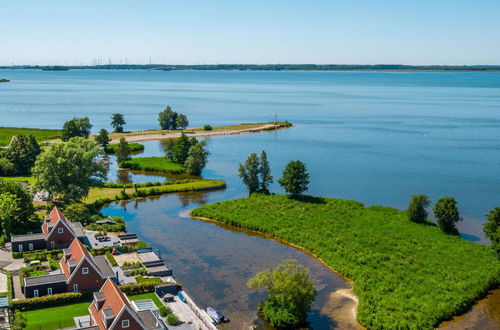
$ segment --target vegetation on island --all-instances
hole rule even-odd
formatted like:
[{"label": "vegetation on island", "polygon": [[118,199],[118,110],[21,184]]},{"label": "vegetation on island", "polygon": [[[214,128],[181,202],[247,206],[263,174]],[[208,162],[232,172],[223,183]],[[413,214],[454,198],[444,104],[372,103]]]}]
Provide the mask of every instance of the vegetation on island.
[{"label": "vegetation on island", "polygon": [[428,214],[426,208],[430,205],[430,201],[426,195],[413,195],[410,199],[407,210],[408,217],[409,221],[416,223],[427,223],[429,222],[427,218]]},{"label": "vegetation on island", "polygon": [[28,136],[34,136],[38,142],[46,141],[56,139],[61,137],[61,130],[49,129],[20,128],[12,127],[0,127],[0,146],[8,146],[11,141],[13,136],[23,135]]},{"label": "vegetation on island", "polygon": [[484,223],[483,227],[485,235],[490,239],[492,248],[497,254],[500,260],[500,207],[496,207],[490,211],[486,216],[487,221]]},{"label": "vegetation on island", "polygon": [[97,144],[102,147],[106,150],[111,140],[109,137],[108,132],[105,128],[102,128],[99,132],[99,134],[95,136],[95,138],[94,139]]},{"label": "vegetation on island", "polygon": [[122,133],[123,131],[123,127],[126,123],[125,119],[123,114],[119,113],[113,113],[111,117],[111,125],[114,129],[114,132],[117,133]]},{"label": "vegetation on island", "polygon": [[306,165],[297,159],[296,161],[291,161],[288,163],[283,171],[282,176],[278,181],[278,182],[292,198],[298,199],[302,197],[304,193],[308,190],[309,176]]},{"label": "vegetation on island", "polygon": [[3,82],[10,82],[10,80],[2,78],[1,80],[0,78],[0,83]]},{"label": "vegetation on island", "polygon": [[299,200],[289,198],[285,196],[255,194],[251,197],[201,206],[191,211],[193,216],[212,219],[236,226],[258,231],[300,246],[321,258],[326,264],[354,282],[354,292],[359,296],[358,321],[367,328],[411,328],[432,329],[442,321],[467,310],[475,300],[483,296],[488,289],[500,283],[500,261],[490,248],[466,241],[455,235],[446,235],[437,227],[408,221],[408,213],[391,208],[378,206],[366,207],[359,202],[327,198],[305,196]]},{"label": "vegetation on island", "polygon": [[92,126],[88,117],[78,118],[76,117],[64,123],[61,135],[63,141],[67,141],[73,137],[81,137],[86,139],[90,136]]},{"label": "vegetation on island", "polygon": [[170,173],[175,174],[184,173],[185,171],[184,167],[181,165],[164,157],[135,157],[127,161],[120,162],[120,167],[133,170],[142,171],[147,171],[163,173]]},{"label": "vegetation on island", "polygon": [[436,219],[438,225],[445,233],[458,235],[458,231],[455,225],[458,222],[462,220],[459,213],[456,200],[452,197],[446,196],[437,200],[433,208],[434,215]]},{"label": "vegetation on island", "polygon": [[188,127],[189,123],[186,115],[177,113],[168,105],[164,110],[159,113],[158,118],[159,123],[162,130],[171,130],[184,129]]},{"label": "vegetation on island", "polygon": [[314,287],[314,284],[310,278],[308,269],[301,265],[297,264],[296,260],[288,260],[271,271],[267,269],[258,273],[247,282],[247,286],[254,291],[264,291],[268,293],[267,298],[259,305],[259,309],[263,314],[266,320],[274,327],[284,329],[296,328],[306,324],[307,314],[311,307],[317,292]]},{"label": "vegetation on island", "polygon": [[269,194],[269,185],[273,182],[273,178],[271,175],[269,163],[267,159],[267,154],[263,150],[259,158],[256,153],[251,153],[243,164],[239,164],[238,173],[244,184],[247,188],[250,195],[254,193],[260,193]]}]

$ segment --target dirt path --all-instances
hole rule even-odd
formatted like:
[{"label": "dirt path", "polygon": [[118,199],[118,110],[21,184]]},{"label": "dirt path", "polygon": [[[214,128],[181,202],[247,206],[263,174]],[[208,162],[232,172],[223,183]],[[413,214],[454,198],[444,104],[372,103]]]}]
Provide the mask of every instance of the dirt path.
[{"label": "dirt path", "polygon": [[[279,124],[268,123],[260,126],[249,128],[238,129],[234,130],[208,131],[204,131],[187,134],[192,137],[205,137],[216,136],[231,135],[248,133],[252,133],[269,130],[283,128],[285,127]],[[154,140],[159,140],[166,139],[177,138],[181,136],[181,132],[177,133],[155,134],[143,134],[127,136],[124,136],[127,142],[134,142]],[[109,144],[115,144],[119,143],[119,139],[113,139]]]}]

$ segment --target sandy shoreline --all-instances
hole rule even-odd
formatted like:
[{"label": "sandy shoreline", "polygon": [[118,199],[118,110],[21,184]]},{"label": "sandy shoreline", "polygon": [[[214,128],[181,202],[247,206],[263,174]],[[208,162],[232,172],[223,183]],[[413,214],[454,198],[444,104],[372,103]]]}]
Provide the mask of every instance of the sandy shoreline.
[{"label": "sandy shoreline", "polygon": [[[201,131],[187,134],[188,136],[193,137],[206,137],[217,136],[232,135],[248,133],[254,133],[264,131],[285,128],[287,127],[283,125],[278,123],[266,123],[256,127],[238,129],[222,131]],[[181,137],[181,132],[176,133],[156,134],[149,134],[127,135],[123,136],[128,143],[155,140],[159,140],[177,138]],[[119,143],[119,139],[114,139],[110,141],[110,144],[115,144]]]}]

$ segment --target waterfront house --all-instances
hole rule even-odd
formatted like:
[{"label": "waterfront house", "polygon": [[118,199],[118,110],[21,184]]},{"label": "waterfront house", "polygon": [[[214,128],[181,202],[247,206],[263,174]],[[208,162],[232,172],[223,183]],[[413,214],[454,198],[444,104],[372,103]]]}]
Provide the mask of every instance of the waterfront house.
[{"label": "waterfront house", "polygon": [[148,308],[141,308],[136,304],[130,301],[126,295],[117,286],[113,280],[108,279],[98,292],[94,292],[93,300],[89,308],[89,315],[75,318],[76,329],[108,330],[109,329],[131,329],[135,330],[144,329],[151,330],[162,329],[166,329],[165,325],[158,315],[158,311],[153,302],[147,301],[143,302],[150,302]]},{"label": "waterfront house", "polygon": [[83,228],[80,222],[71,222],[67,220],[60,210],[56,207],[54,207],[41,226],[42,231],[41,233],[22,235],[16,235],[11,237],[12,248],[12,252],[19,252],[46,249],[60,249],[67,248],[73,241],[76,238],[87,244],[88,241]]},{"label": "waterfront house", "polygon": [[69,247],[63,250],[63,256],[59,262],[61,270],[61,272],[42,276],[30,277],[24,279],[24,295],[28,298],[65,292],[88,292],[99,290],[108,278],[117,282],[117,276],[108,262],[105,256],[93,256],[81,242],[79,239],[75,238]]}]

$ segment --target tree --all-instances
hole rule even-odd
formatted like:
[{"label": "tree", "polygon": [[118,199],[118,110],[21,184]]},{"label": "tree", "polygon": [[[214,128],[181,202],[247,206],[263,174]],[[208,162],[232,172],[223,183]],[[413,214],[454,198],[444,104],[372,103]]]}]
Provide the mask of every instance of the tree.
[{"label": "tree", "polygon": [[176,127],[176,122],[178,115],[176,112],[174,112],[170,106],[167,106],[163,111],[159,113],[158,119],[162,130],[175,130],[177,126]]},{"label": "tree", "polygon": [[191,138],[187,137],[183,132],[180,137],[176,139],[172,139],[168,140],[165,146],[165,153],[167,158],[176,162],[180,164],[184,164],[189,156],[189,152],[190,148],[198,143],[198,141],[195,137]]},{"label": "tree", "polygon": [[259,170],[260,178],[260,183],[259,192],[265,194],[269,194],[269,186],[273,181],[273,177],[271,176],[271,172],[269,163],[267,159],[267,155],[264,149],[261,153],[260,160],[260,166]]},{"label": "tree", "polygon": [[2,231],[5,234],[13,229],[20,228],[30,220],[34,213],[34,210],[31,196],[19,183],[2,179],[0,177],[0,220],[2,223]]},{"label": "tree", "polygon": [[79,118],[75,117],[64,124],[62,131],[62,140],[67,141],[73,137],[79,137],[88,138],[90,134],[92,126],[90,122],[88,117]]},{"label": "tree", "polygon": [[208,157],[210,153],[205,149],[206,144],[203,140],[190,147],[189,151],[188,156],[184,164],[187,172],[192,175],[200,175],[202,171],[206,165]]},{"label": "tree", "polygon": [[311,307],[316,295],[314,284],[310,278],[308,269],[302,265],[297,264],[296,260],[288,260],[277,266],[272,272],[267,269],[258,273],[257,275],[248,281],[247,286],[254,291],[267,291],[268,295],[267,299],[259,305],[259,309],[273,327],[282,328],[296,328],[306,323],[307,314]]},{"label": "tree", "polygon": [[67,219],[72,222],[79,222],[83,224],[83,225],[87,225],[91,220],[91,213],[86,205],[82,203],[74,203],[67,205],[64,209],[64,214]]},{"label": "tree", "polygon": [[244,164],[239,164],[238,172],[239,177],[242,178],[244,184],[246,185],[250,195],[256,192],[258,192],[260,187],[261,187],[259,179],[260,169],[260,163],[256,153],[251,153],[247,158]]},{"label": "tree", "polygon": [[483,224],[483,229],[486,236],[490,239],[492,248],[497,252],[500,258],[500,207],[496,207],[487,214],[486,219],[487,217],[487,222]]},{"label": "tree", "polygon": [[429,198],[425,195],[412,195],[407,210],[408,219],[412,222],[419,223],[425,223],[428,214],[426,210],[430,203]]},{"label": "tree", "polygon": [[176,128],[179,129],[184,129],[188,127],[189,123],[189,122],[186,115],[182,114],[178,114],[177,118],[176,119]]},{"label": "tree", "polygon": [[99,132],[99,134],[95,137],[95,141],[96,143],[104,148],[106,148],[108,145],[110,141],[110,139],[108,135],[108,131],[106,129],[102,128]]},{"label": "tree", "polygon": [[118,163],[125,161],[130,159],[130,151],[128,143],[123,136],[122,138],[121,136],[119,143],[119,145],[116,151],[116,155]]},{"label": "tree", "polygon": [[11,161],[6,158],[0,158],[0,176],[8,176],[15,175],[15,167],[13,163]]},{"label": "tree", "polygon": [[114,129],[114,132],[121,133],[123,132],[123,127],[126,123],[125,118],[124,120],[124,115],[119,113],[113,113],[111,117],[111,125]]},{"label": "tree", "polygon": [[34,164],[36,159],[41,152],[41,149],[36,139],[33,135],[27,136],[20,134],[13,140],[7,150],[5,151],[4,156],[7,159],[13,164],[14,168],[15,174],[20,175],[26,175],[31,173],[31,169]]},{"label": "tree", "polygon": [[290,161],[286,166],[283,172],[282,177],[278,182],[285,190],[291,197],[296,199],[302,197],[303,193],[308,190],[309,179],[309,175],[305,164],[298,160],[296,161]]},{"label": "tree", "polygon": [[434,206],[433,211],[439,227],[446,233],[453,234],[458,234],[458,230],[456,229],[455,224],[461,220],[457,206],[457,201],[452,197],[446,196],[437,200],[436,204]]},{"label": "tree", "polygon": [[33,169],[33,175],[36,180],[34,187],[34,191],[48,191],[51,195],[60,197],[65,201],[78,201],[86,196],[92,186],[100,186],[106,178],[107,170],[99,158],[103,153],[96,146],[94,142],[77,137],[71,139],[65,143],[54,144],[46,151],[39,156]]}]

